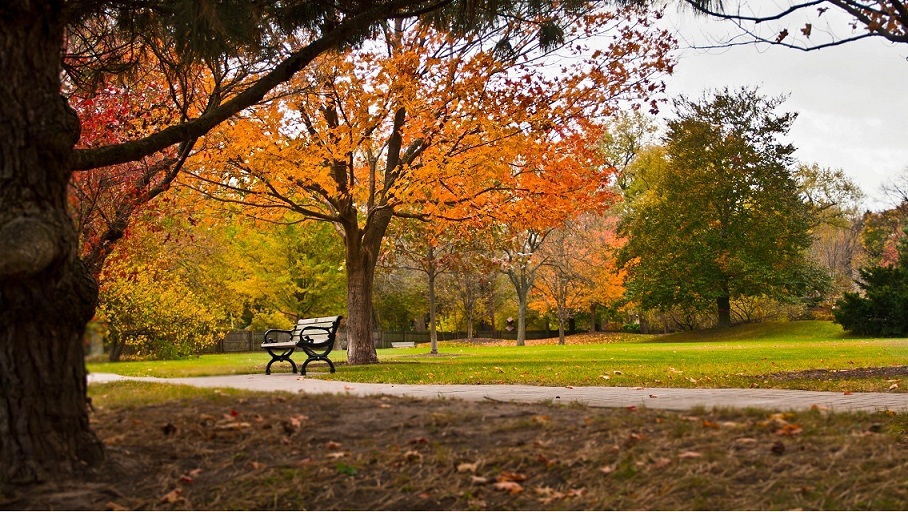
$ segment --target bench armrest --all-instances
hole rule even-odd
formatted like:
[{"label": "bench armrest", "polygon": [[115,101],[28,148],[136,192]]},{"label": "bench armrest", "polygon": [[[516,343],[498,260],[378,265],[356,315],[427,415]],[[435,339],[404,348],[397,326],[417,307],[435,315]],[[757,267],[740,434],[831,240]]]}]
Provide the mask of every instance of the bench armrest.
[{"label": "bench armrest", "polygon": [[269,338],[269,335],[273,333],[275,334],[280,333],[287,334],[292,336],[294,331],[292,330],[272,329],[268,329],[264,334],[264,339],[263,344],[274,343],[282,343]]}]

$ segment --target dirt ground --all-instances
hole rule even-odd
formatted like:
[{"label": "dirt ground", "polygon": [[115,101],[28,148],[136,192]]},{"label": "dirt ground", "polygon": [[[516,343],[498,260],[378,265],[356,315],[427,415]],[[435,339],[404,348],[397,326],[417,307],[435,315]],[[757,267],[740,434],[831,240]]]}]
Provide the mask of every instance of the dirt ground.
[{"label": "dirt ground", "polygon": [[77,480],[24,489],[4,489],[0,495],[0,508],[53,510],[228,509],[412,510],[617,509],[908,509],[908,416],[899,413],[833,414],[819,409],[797,413],[778,411],[696,411],[677,413],[639,409],[594,409],[585,407],[374,397],[248,394],[176,401],[145,407],[96,408],[91,421],[108,448],[108,463]]}]

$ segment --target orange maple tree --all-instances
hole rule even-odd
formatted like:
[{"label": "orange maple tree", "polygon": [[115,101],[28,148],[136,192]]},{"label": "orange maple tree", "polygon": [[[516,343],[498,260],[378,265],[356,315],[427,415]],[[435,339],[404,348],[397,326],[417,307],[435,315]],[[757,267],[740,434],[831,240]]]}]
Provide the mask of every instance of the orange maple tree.
[{"label": "orange maple tree", "polygon": [[[630,7],[616,11],[589,11],[563,23],[562,45],[541,46],[536,32],[521,24],[505,24],[485,35],[456,38],[418,22],[399,22],[359,49],[323,56],[300,74],[267,104],[222,127],[219,148],[207,151],[192,164],[195,187],[221,199],[257,208],[262,216],[281,208],[303,216],[333,223],[346,242],[348,362],[358,364],[378,361],[372,337],[372,284],[382,242],[393,217],[456,220],[471,228],[499,219],[525,218],[525,223],[547,225],[577,209],[607,200],[605,184],[612,169],[598,161],[589,141],[597,139],[598,122],[624,105],[653,105],[663,87],[658,77],[671,70],[672,38],[651,26],[653,14],[641,8]],[[599,36],[598,48],[590,48],[593,36]]]}]

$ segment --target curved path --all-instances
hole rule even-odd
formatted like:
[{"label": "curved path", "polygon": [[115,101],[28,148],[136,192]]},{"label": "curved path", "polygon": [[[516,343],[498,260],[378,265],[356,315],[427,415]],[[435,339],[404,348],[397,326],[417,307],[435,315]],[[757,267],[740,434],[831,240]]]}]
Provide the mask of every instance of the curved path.
[{"label": "curved path", "polygon": [[180,378],[125,377],[113,374],[89,374],[88,383],[101,383],[122,380],[133,380],[218,388],[233,388],[265,392],[274,391],[331,394],[406,396],[420,398],[439,398],[484,401],[579,403],[594,407],[622,408],[631,406],[682,411],[701,406],[708,408],[754,408],[784,411],[817,408],[835,411],[882,411],[908,412],[908,393],[887,393],[875,392],[847,394],[840,392],[823,392],[771,389],[690,389],[668,388],[586,387],[551,387],[520,385],[422,385],[355,383],[323,380],[312,376],[301,377],[295,374],[262,374]]}]

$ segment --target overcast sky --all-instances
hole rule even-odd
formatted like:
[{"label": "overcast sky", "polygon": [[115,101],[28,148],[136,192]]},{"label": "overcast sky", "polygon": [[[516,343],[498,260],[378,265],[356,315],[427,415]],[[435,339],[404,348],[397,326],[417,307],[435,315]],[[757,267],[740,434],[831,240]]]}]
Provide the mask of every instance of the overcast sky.
[{"label": "overcast sky", "polygon": [[[750,45],[707,51],[684,48],[674,74],[666,79],[669,96],[683,94],[697,98],[707,89],[757,84],[764,95],[788,94],[788,99],[781,108],[800,113],[790,133],[791,141],[798,149],[795,156],[805,163],[817,163],[824,167],[841,168],[859,184],[868,196],[867,206],[876,210],[889,205],[879,192],[880,185],[908,167],[908,45],[893,45],[880,40],[869,39],[818,51],[804,52],[785,48]],[[666,21],[677,30],[682,47],[692,44],[702,45],[712,37],[735,32],[735,27],[722,21],[708,20],[677,12],[670,6]],[[671,107],[666,107],[662,115],[671,115]]]}]

